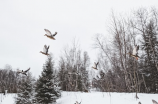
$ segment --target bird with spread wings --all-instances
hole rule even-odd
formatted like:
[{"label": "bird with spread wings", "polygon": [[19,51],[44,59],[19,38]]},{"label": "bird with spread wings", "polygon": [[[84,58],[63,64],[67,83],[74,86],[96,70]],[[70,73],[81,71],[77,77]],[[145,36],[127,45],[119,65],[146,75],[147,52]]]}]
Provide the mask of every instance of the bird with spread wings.
[{"label": "bird with spread wings", "polygon": [[45,55],[49,55],[48,52],[49,46],[45,45],[44,44],[43,52],[41,51],[39,52]]},{"label": "bird with spread wings", "polygon": [[55,38],[53,37],[55,37],[57,33],[56,31],[53,35],[48,29],[44,29],[47,34],[43,35],[46,36],[51,39],[55,40]]},{"label": "bird with spread wings", "polygon": [[98,70],[97,67],[99,63],[100,62],[95,63],[94,61],[94,66],[92,66],[92,68]]},{"label": "bird with spread wings", "polygon": [[27,72],[31,69],[29,67],[28,69],[24,71],[22,70],[17,70],[17,73],[20,74],[20,73],[23,74],[27,76]]},{"label": "bird with spread wings", "polygon": [[134,50],[133,48],[133,53],[131,54],[132,53],[128,53],[129,55],[133,57],[137,60],[138,60],[139,56],[138,55],[139,45],[135,45]]}]

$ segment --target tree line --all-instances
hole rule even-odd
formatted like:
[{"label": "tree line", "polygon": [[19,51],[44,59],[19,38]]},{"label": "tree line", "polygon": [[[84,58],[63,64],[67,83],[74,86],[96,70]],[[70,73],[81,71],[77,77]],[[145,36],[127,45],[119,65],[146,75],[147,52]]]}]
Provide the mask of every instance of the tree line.
[{"label": "tree line", "polygon": [[[99,76],[100,76],[98,79],[94,78],[92,83],[102,91],[128,92],[137,92],[154,93],[158,93],[158,20],[158,12],[156,8],[147,9],[143,8],[142,8],[138,10],[133,12],[130,16],[118,17],[113,13],[112,12],[111,24],[109,27],[109,29],[111,37],[110,39],[104,39],[104,36],[98,34],[95,38],[95,45],[94,43],[95,48],[99,49],[100,55],[98,58],[100,63],[99,66],[101,70]],[[139,59],[137,60],[127,54],[130,52],[131,54],[135,45],[139,45],[139,52],[138,50]]]},{"label": "tree line", "polygon": [[[140,92],[147,93],[158,93],[158,12],[156,8],[147,9],[143,8],[136,11],[135,11],[128,16],[117,16],[112,12],[111,18],[111,22],[108,29],[110,38],[104,37],[104,35],[97,34],[94,41],[94,49],[98,49],[98,55],[96,58],[99,62],[98,66],[98,70],[99,74],[95,77],[91,74],[92,70],[96,70],[91,68],[90,61],[91,61],[87,51],[82,51],[76,41],[73,42],[71,47],[63,49],[63,54],[59,57],[59,61],[57,67],[54,67],[54,60],[52,56],[53,55],[49,55],[47,60],[45,64],[43,64],[43,70],[41,74],[36,81],[30,74],[26,77],[27,76],[18,75],[10,66],[6,66],[4,69],[0,69],[0,91],[3,92],[6,88],[9,93],[18,93],[18,97],[30,96],[34,96],[38,103],[47,102],[48,103],[54,101],[61,96],[60,90],[65,91],[82,91],[87,92],[92,85],[92,88],[96,88],[96,90],[106,92],[136,92],[136,94]],[[135,45],[139,45],[139,52],[138,50],[139,59],[137,60],[127,54],[132,52]],[[17,99],[17,104],[21,103],[22,99]],[[90,76],[94,77],[90,80]],[[26,91],[28,93],[22,93]],[[47,101],[49,97],[49,101]]]}]

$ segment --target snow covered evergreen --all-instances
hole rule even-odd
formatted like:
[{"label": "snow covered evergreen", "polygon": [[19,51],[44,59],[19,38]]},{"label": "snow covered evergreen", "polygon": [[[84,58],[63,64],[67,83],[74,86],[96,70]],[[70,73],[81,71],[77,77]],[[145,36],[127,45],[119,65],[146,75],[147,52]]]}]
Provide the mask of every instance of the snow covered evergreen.
[{"label": "snow covered evergreen", "polygon": [[57,78],[55,74],[54,67],[54,62],[52,60],[52,56],[50,55],[49,54],[48,59],[43,67],[43,70],[41,75],[37,81],[36,90],[35,88],[36,93],[35,98],[36,96],[36,100],[37,102],[36,103],[48,104],[54,102],[56,102],[56,99],[61,96],[60,90],[58,89],[58,85]]},{"label": "snow covered evergreen", "polygon": [[33,90],[34,80],[32,77],[31,73],[29,73],[27,77],[25,75],[22,79],[22,82],[20,83],[22,83],[20,87],[19,85],[17,97],[15,97],[15,100],[16,104],[32,104],[33,92],[34,94]]}]

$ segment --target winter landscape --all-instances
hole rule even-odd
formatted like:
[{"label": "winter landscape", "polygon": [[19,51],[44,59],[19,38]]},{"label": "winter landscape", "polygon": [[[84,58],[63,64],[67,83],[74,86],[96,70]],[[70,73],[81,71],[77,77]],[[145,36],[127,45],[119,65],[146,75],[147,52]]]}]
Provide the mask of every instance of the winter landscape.
[{"label": "winter landscape", "polygon": [[[56,103],[54,104],[73,104],[77,102],[75,101],[77,101],[82,104],[121,104],[119,103],[124,104],[138,104],[138,102],[141,102],[141,104],[153,104],[152,101],[152,99],[158,99],[157,94],[145,94],[141,93],[137,95],[139,95],[139,99],[135,99],[135,97],[134,99],[135,93],[113,93],[97,92],[86,93],[78,92],[62,92],[62,97],[58,99]],[[7,97],[3,97],[3,102],[0,103],[1,104],[15,104],[14,101],[15,99],[13,98],[17,95],[13,94],[9,94],[7,95],[5,96]]]},{"label": "winter landscape", "polygon": [[142,1],[132,0],[109,0],[84,0],[76,1],[72,0],[60,1],[50,0],[46,1],[38,0],[30,1],[32,0],[22,1],[17,0],[13,1],[0,1],[0,49],[0,104],[158,104],[158,8],[158,4],[156,0],[146,0]]}]

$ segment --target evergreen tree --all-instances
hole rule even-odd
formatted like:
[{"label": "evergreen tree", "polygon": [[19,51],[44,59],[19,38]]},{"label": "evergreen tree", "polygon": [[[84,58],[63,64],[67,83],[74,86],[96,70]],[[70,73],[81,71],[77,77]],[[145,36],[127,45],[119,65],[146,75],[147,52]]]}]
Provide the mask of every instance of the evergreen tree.
[{"label": "evergreen tree", "polygon": [[158,81],[158,54],[157,48],[158,46],[158,42],[157,35],[158,37],[157,30],[157,26],[156,26],[154,21],[153,20],[149,20],[151,21],[147,24],[145,32],[145,34],[143,34],[143,37],[142,48],[144,51],[144,53],[143,58],[145,59],[144,63],[145,65],[144,70],[143,70],[145,74],[145,78],[147,83],[148,89],[150,86],[150,92],[158,92],[158,90],[155,89],[158,89],[158,85],[157,87]]},{"label": "evergreen tree", "polygon": [[15,102],[17,103],[15,104],[32,104],[33,92],[33,85],[34,81],[33,83],[34,80],[31,75],[31,73],[29,73],[27,77],[23,76],[25,77],[22,77],[22,81],[20,86],[19,87],[19,92],[18,90],[19,94],[18,92],[16,99],[15,97],[16,100]]},{"label": "evergreen tree", "polygon": [[59,90],[57,86],[58,86],[57,82],[57,78],[55,74],[54,67],[54,62],[52,62],[52,56],[50,56],[52,55],[48,56],[48,59],[43,67],[43,69],[42,73],[37,82],[36,89],[37,90],[35,90],[37,94],[35,96],[38,103],[46,104],[54,102],[56,102],[56,99],[61,95]]}]

